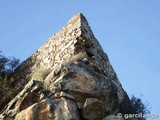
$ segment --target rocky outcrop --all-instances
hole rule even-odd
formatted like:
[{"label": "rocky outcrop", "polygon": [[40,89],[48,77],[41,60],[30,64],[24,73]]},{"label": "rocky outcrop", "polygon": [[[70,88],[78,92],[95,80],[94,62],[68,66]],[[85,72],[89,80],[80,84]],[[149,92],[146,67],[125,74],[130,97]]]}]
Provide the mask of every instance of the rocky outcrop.
[{"label": "rocky outcrop", "polygon": [[[18,94],[1,112],[0,119],[7,120],[74,120],[101,120],[104,118],[108,120],[109,119],[104,117],[111,114],[115,114],[119,112],[119,108],[124,99],[126,99],[125,95],[126,95],[109,61],[107,56],[103,50],[94,36],[84,16],[81,13],[74,16],[67,24],[64,28],[54,35],[28,59],[22,63],[19,67],[15,72],[15,77],[16,81],[13,83],[17,89]],[[38,74],[38,75],[42,74],[42,79],[35,79],[34,74],[41,69],[48,72],[43,72]]]}]

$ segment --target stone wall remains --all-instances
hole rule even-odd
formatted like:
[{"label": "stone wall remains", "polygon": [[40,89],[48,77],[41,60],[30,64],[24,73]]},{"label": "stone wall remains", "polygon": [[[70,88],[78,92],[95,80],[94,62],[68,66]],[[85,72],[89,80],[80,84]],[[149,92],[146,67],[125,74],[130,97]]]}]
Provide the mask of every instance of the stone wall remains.
[{"label": "stone wall remains", "polygon": [[91,30],[85,17],[80,13],[71,18],[65,27],[64,27],[58,32],[51,37],[50,37],[48,41],[43,45],[31,56],[20,65],[17,69],[15,73],[15,77],[16,81],[18,81],[19,85],[25,84],[27,80],[31,80],[33,75],[36,70],[41,69],[53,68],[53,67],[64,64],[65,63],[73,61],[87,59],[90,63],[90,64],[97,67],[97,69],[106,76],[115,81],[120,85],[117,76],[112,67],[106,54],[103,50],[96,38],[94,36],[92,31]]}]

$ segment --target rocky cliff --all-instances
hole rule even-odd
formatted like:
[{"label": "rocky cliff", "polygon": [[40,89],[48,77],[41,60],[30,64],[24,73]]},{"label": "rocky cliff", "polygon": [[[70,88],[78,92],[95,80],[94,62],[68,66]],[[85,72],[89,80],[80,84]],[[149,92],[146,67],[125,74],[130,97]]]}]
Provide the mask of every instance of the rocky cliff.
[{"label": "rocky cliff", "polygon": [[19,66],[16,70],[14,74],[14,80],[13,84],[17,90],[17,96],[9,102],[6,106],[1,112],[0,119],[7,120],[75,120],[98,120],[107,119],[106,116],[110,115],[114,115],[120,112],[120,107],[127,96],[120,83],[115,72],[112,67],[106,54],[93,34],[91,30],[85,17],[80,13],[71,18],[65,27],[55,34],[42,46],[31,56]]}]

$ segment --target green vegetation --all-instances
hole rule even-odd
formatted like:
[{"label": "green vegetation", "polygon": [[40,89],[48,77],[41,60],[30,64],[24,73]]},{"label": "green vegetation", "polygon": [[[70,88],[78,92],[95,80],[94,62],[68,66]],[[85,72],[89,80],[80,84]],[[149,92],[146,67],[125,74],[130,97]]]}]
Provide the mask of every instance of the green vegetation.
[{"label": "green vegetation", "polygon": [[130,101],[131,101],[132,111],[132,113],[136,113],[136,114],[140,113],[145,114],[150,113],[148,109],[147,111],[147,106],[144,104],[140,98],[137,98],[133,95]]},{"label": "green vegetation", "polygon": [[[150,112],[147,107],[143,102],[141,99],[142,98],[137,98],[133,95],[130,100],[127,96],[126,98],[122,103],[122,105],[120,107],[120,113],[124,114],[123,115],[127,114],[127,115],[131,114],[129,115],[138,114],[143,114],[141,115],[145,114],[149,114]],[[136,120],[145,120],[147,119],[141,117]],[[130,120],[129,118],[128,120]]]},{"label": "green vegetation", "polygon": [[51,71],[51,69],[49,68],[45,69],[40,69],[38,70],[34,73],[32,78],[35,80],[42,81],[48,76]]},{"label": "green vegetation", "polygon": [[1,97],[0,102],[0,110],[15,96],[14,93],[14,88],[12,88],[11,83],[13,79],[12,77],[13,75],[13,71],[14,73],[15,68],[17,68],[20,62],[19,59],[17,59],[13,57],[8,58],[3,55],[1,51],[0,52],[0,99]]}]

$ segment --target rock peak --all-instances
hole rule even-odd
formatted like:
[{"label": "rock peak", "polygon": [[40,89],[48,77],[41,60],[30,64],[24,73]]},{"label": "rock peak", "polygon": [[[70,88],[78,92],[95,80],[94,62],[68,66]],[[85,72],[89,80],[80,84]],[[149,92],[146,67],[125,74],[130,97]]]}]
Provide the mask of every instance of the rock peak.
[{"label": "rock peak", "polygon": [[[120,85],[119,81],[110,63],[107,55],[103,50],[97,39],[95,37],[86,19],[82,13],[78,13],[72,17],[66,25],[66,26],[62,28],[59,32],[55,33],[52,37],[50,37],[48,41],[43,45],[41,47],[19,66],[15,73],[16,79],[20,80],[22,81],[15,81],[21,83],[16,83],[20,85],[26,84],[25,80],[29,80],[34,79],[33,74],[39,69],[48,68],[46,69],[51,69],[57,66],[65,64],[65,63],[74,61],[86,59],[89,60],[92,65],[96,67],[99,72],[108,77],[111,79],[115,79],[116,83]],[[20,76],[19,72],[21,72]]]},{"label": "rock peak", "polygon": [[[82,13],[78,13],[72,17],[66,25],[66,26],[62,28],[59,32],[55,33],[52,37],[50,37],[48,41],[43,45],[31,56],[25,61],[24,61],[16,71],[15,75],[17,80],[18,79],[23,80],[23,79],[28,80],[33,79],[33,74],[39,69],[48,68],[52,68],[58,65],[61,65],[66,63],[69,62],[86,59],[93,63],[101,73],[110,78],[116,78],[118,82],[117,77],[112,67],[109,62],[107,55],[104,52],[101,46],[98,41],[95,37],[86,19]],[[21,75],[19,75],[19,70],[21,73]],[[20,86],[23,83],[19,83]],[[24,83],[25,85],[25,81],[23,81]]]},{"label": "rock peak", "polygon": [[73,20],[78,20],[82,22],[85,20],[86,21],[87,21],[85,17],[82,13],[77,13],[79,14],[75,14],[69,21],[69,22]]},{"label": "rock peak", "polygon": [[84,17],[83,13],[78,13],[73,16],[73,17],[77,17],[81,19],[81,18],[85,18]]},{"label": "rock peak", "polygon": [[16,89],[17,95],[1,112],[0,119],[7,119],[22,120],[22,116],[24,120],[32,119],[35,120],[53,120],[57,119],[61,120],[65,119],[69,120],[71,119],[78,120],[82,119],[91,120],[100,120],[104,118],[107,114],[105,113],[115,114],[119,112],[119,107],[124,100],[126,96],[125,92],[122,87],[113,68],[112,67],[106,54],[103,50],[98,41],[95,37],[86,19],[82,13],[78,13],[70,19],[66,26],[61,29],[60,31],[55,34],[43,45],[34,53],[17,68],[14,74],[14,84]]}]

